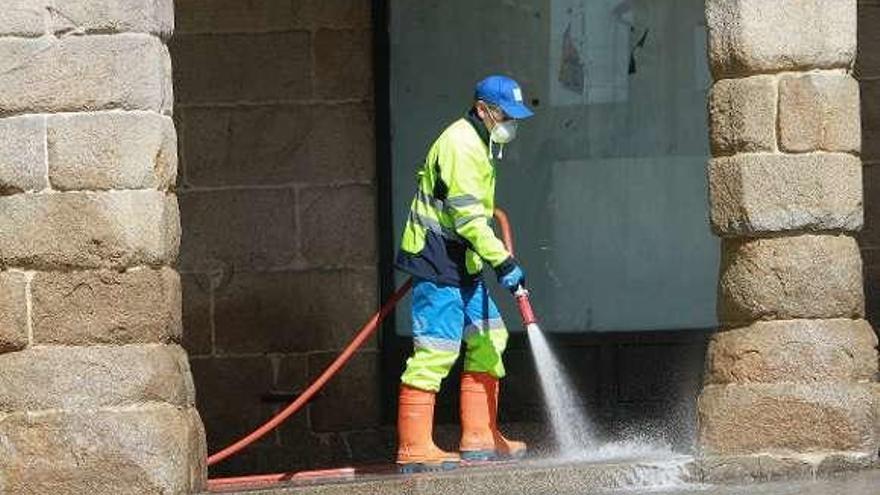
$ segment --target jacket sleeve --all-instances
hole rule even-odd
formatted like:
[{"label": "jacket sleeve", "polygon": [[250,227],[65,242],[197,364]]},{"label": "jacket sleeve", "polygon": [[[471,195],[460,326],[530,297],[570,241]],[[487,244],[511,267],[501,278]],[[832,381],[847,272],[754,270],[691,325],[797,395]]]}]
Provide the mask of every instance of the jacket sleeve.
[{"label": "jacket sleeve", "polygon": [[448,141],[440,149],[439,157],[441,178],[448,188],[447,196],[445,200],[446,210],[454,223],[454,228],[457,233],[470,243],[472,249],[485,261],[501,274],[513,266],[511,255],[504,246],[503,242],[496,236],[489,223],[490,217],[486,212],[484,205],[487,195],[492,194],[490,190],[490,179],[478,160],[483,158]]}]

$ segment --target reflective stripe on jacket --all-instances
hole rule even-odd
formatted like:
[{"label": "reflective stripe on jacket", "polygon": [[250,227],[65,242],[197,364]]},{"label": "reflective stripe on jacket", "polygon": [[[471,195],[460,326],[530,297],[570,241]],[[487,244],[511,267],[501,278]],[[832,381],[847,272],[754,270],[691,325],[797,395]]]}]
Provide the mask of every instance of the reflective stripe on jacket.
[{"label": "reflective stripe on jacket", "polygon": [[511,261],[511,256],[490,226],[494,210],[495,166],[488,156],[487,133],[481,121],[472,113],[448,127],[432,145],[422,167],[418,172],[418,186],[404,230],[396,265],[401,269],[419,277],[442,284],[463,285],[472,283],[482,270],[484,261],[497,270]]}]

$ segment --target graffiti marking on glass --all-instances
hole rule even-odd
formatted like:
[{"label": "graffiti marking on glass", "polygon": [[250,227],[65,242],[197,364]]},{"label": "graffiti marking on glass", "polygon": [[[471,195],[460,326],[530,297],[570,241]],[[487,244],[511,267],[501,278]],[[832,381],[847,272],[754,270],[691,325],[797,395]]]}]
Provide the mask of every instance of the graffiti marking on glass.
[{"label": "graffiti marking on glass", "polygon": [[[628,77],[636,61],[636,50],[644,45],[648,34],[646,29],[635,28],[632,21],[632,12],[629,0],[553,0],[551,6],[551,30],[550,59],[551,103],[556,106],[610,103],[627,101],[629,86]],[[633,36],[638,37],[634,45],[630,41]]]}]

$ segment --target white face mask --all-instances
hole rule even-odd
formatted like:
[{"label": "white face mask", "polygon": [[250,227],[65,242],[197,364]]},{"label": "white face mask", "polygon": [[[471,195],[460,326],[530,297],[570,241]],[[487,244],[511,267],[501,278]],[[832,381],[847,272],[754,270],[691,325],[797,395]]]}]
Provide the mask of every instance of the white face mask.
[{"label": "white face mask", "polygon": [[503,158],[503,152],[504,144],[508,143],[515,139],[518,125],[518,121],[514,120],[509,120],[502,122],[498,122],[494,117],[491,112],[488,112],[488,116],[494,124],[494,125],[490,133],[489,146],[489,158],[493,160],[492,144],[493,142],[501,145],[497,156],[498,160]]},{"label": "white face mask", "polygon": [[496,122],[491,132],[491,139],[495,142],[501,144],[505,144],[510,142],[515,139],[517,130],[517,121],[513,120],[502,122]]}]

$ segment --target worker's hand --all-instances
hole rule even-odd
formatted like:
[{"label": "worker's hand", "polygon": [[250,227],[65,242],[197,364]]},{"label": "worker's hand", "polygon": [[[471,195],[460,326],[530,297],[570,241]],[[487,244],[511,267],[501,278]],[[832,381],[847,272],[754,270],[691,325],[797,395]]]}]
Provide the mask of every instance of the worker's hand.
[{"label": "worker's hand", "polygon": [[498,273],[498,280],[501,285],[512,292],[516,291],[521,285],[525,286],[525,277],[524,272],[520,266],[510,259],[509,264],[506,270],[500,271]]}]

